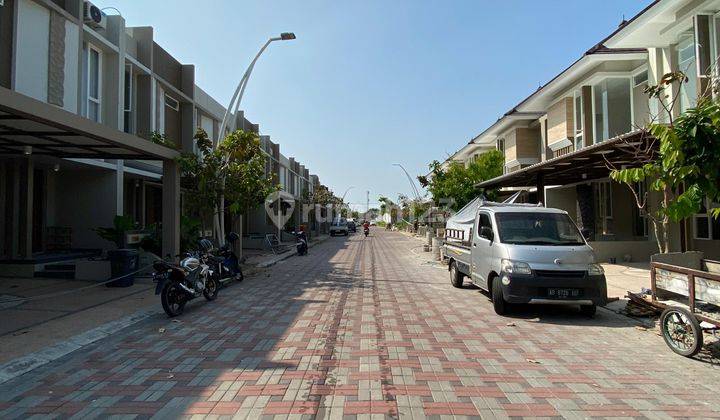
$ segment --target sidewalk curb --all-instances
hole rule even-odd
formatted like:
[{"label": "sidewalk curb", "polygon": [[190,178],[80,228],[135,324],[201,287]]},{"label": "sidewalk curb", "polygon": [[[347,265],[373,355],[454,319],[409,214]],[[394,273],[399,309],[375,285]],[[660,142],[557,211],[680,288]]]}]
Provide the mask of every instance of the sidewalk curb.
[{"label": "sidewalk curb", "polygon": [[44,349],[10,361],[0,365],[0,384],[1,384],[31,371],[95,342],[117,333],[122,330],[161,312],[154,310],[147,310],[145,311],[140,311],[117,320],[106,323],[53,345]]},{"label": "sidewalk curb", "polygon": [[[296,255],[296,250],[291,250],[281,254],[277,255],[267,261],[257,264],[257,267],[262,268],[267,268],[272,266],[276,264],[281,261],[285,260],[291,257]],[[331,236],[327,235],[321,237],[314,241],[312,241],[308,244],[308,248],[311,248],[318,244],[322,243]]]}]

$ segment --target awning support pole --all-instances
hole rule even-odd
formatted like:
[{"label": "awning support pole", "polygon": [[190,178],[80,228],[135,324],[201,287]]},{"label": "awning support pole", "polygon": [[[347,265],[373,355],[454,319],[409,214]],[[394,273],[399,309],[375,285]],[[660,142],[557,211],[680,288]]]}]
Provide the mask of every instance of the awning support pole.
[{"label": "awning support pole", "polygon": [[163,200],[162,209],[162,253],[164,257],[170,255],[173,259],[179,254],[180,236],[180,175],[178,165],[174,160],[163,160],[162,195]]},{"label": "awning support pole", "polygon": [[542,203],[544,207],[545,205],[545,187],[544,183],[543,174],[539,173],[536,178],[536,189],[537,203]]}]

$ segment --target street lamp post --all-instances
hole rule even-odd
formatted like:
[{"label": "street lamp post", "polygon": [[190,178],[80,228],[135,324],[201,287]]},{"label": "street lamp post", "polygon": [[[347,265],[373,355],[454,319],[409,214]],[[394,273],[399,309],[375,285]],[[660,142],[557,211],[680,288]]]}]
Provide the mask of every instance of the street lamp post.
[{"label": "street lamp post", "polygon": [[[296,38],[295,34],[291,32],[284,32],[278,37],[270,37],[258,52],[246,70],[237,87],[226,110],[217,135],[217,139],[213,139],[213,145],[217,145],[221,137],[223,136],[230,117],[232,115],[231,131],[235,129],[236,123],[236,115],[239,109],[242,97],[255,64],[262,54],[272,42],[279,41],[292,40]],[[218,238],[218,242],[221,243],[224,236],[224,225],[225,221],[224,216],[224,197],[220,197],[220,209],[216,212],[215,221]]]},{"label": "street lamp post", "polygon": [[[345,202],[344,201],[347,194],[350,190],[354,188],[354,186],[349,186],[343,194],[341,200],[341,204],[345,204]],[[350,209],[349,205],[348,208],[349,209]]]},{"label": "street lamp post", "polygon": [[406,170],[402,165],[398,163],[394,163],[393,166],[397,166],[401,168],[405,174],[409,181],[415,195],[418,200],[421,198],[419,192],[419,191],[416,187],[414,182],[409,174]]},{"label": "street lamp post", "polygon": [[[240,81],[232,97],[221,123],[218,138],[218,140],[223,133],[228,123],[228,118],[232,115],[234,116],[238,111],[244,91],[255,64],[261,55],[272,42],[279,41],[292,40],[296,38],[295,34],[291,32],[286,32],[277,37],[272,37],[266,41],[254,58],[251,62]],[[231,126],[234,129],[236,120],[234,118]],[[233,106],[235,110],[231,113]]]}]

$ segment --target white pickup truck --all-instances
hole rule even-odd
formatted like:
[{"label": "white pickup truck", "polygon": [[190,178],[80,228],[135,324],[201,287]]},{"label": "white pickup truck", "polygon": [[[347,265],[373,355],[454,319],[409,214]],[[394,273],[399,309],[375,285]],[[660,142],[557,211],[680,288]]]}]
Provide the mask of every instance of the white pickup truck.
[{"label": "white pickup truck", "polygon": [[479,205],[472,227],[466,231],[447,228],[443,254],[448,258],[451,284],[456,287],[462,287],[464,278],[490,293],[495,311],[499,315],[506,314],[508,304],[517,303],[578,305],[584,315],[593,316],[598,305],[605,305],[607,298],[606,281],[602,267],[596,263],[593,251],[567,213],[561,210],[517,204],[493,204]]}]

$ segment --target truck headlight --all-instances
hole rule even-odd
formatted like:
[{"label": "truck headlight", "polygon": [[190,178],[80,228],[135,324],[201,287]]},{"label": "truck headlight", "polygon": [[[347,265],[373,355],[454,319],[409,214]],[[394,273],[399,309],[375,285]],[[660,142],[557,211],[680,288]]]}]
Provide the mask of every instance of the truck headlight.
[{"label": "truck headlight", "polygon": [[501,264],[502,270],[509,274],[521,274],[528,275],[532,274],[530,266],[525,262],[517,261],[513,261],[505,259],[502,259]]},{"label": "truck headlight", "polygon": [[601,265],[594,263],[588,265],[588,275],[602,275],[604,274],[604,270]]}]

